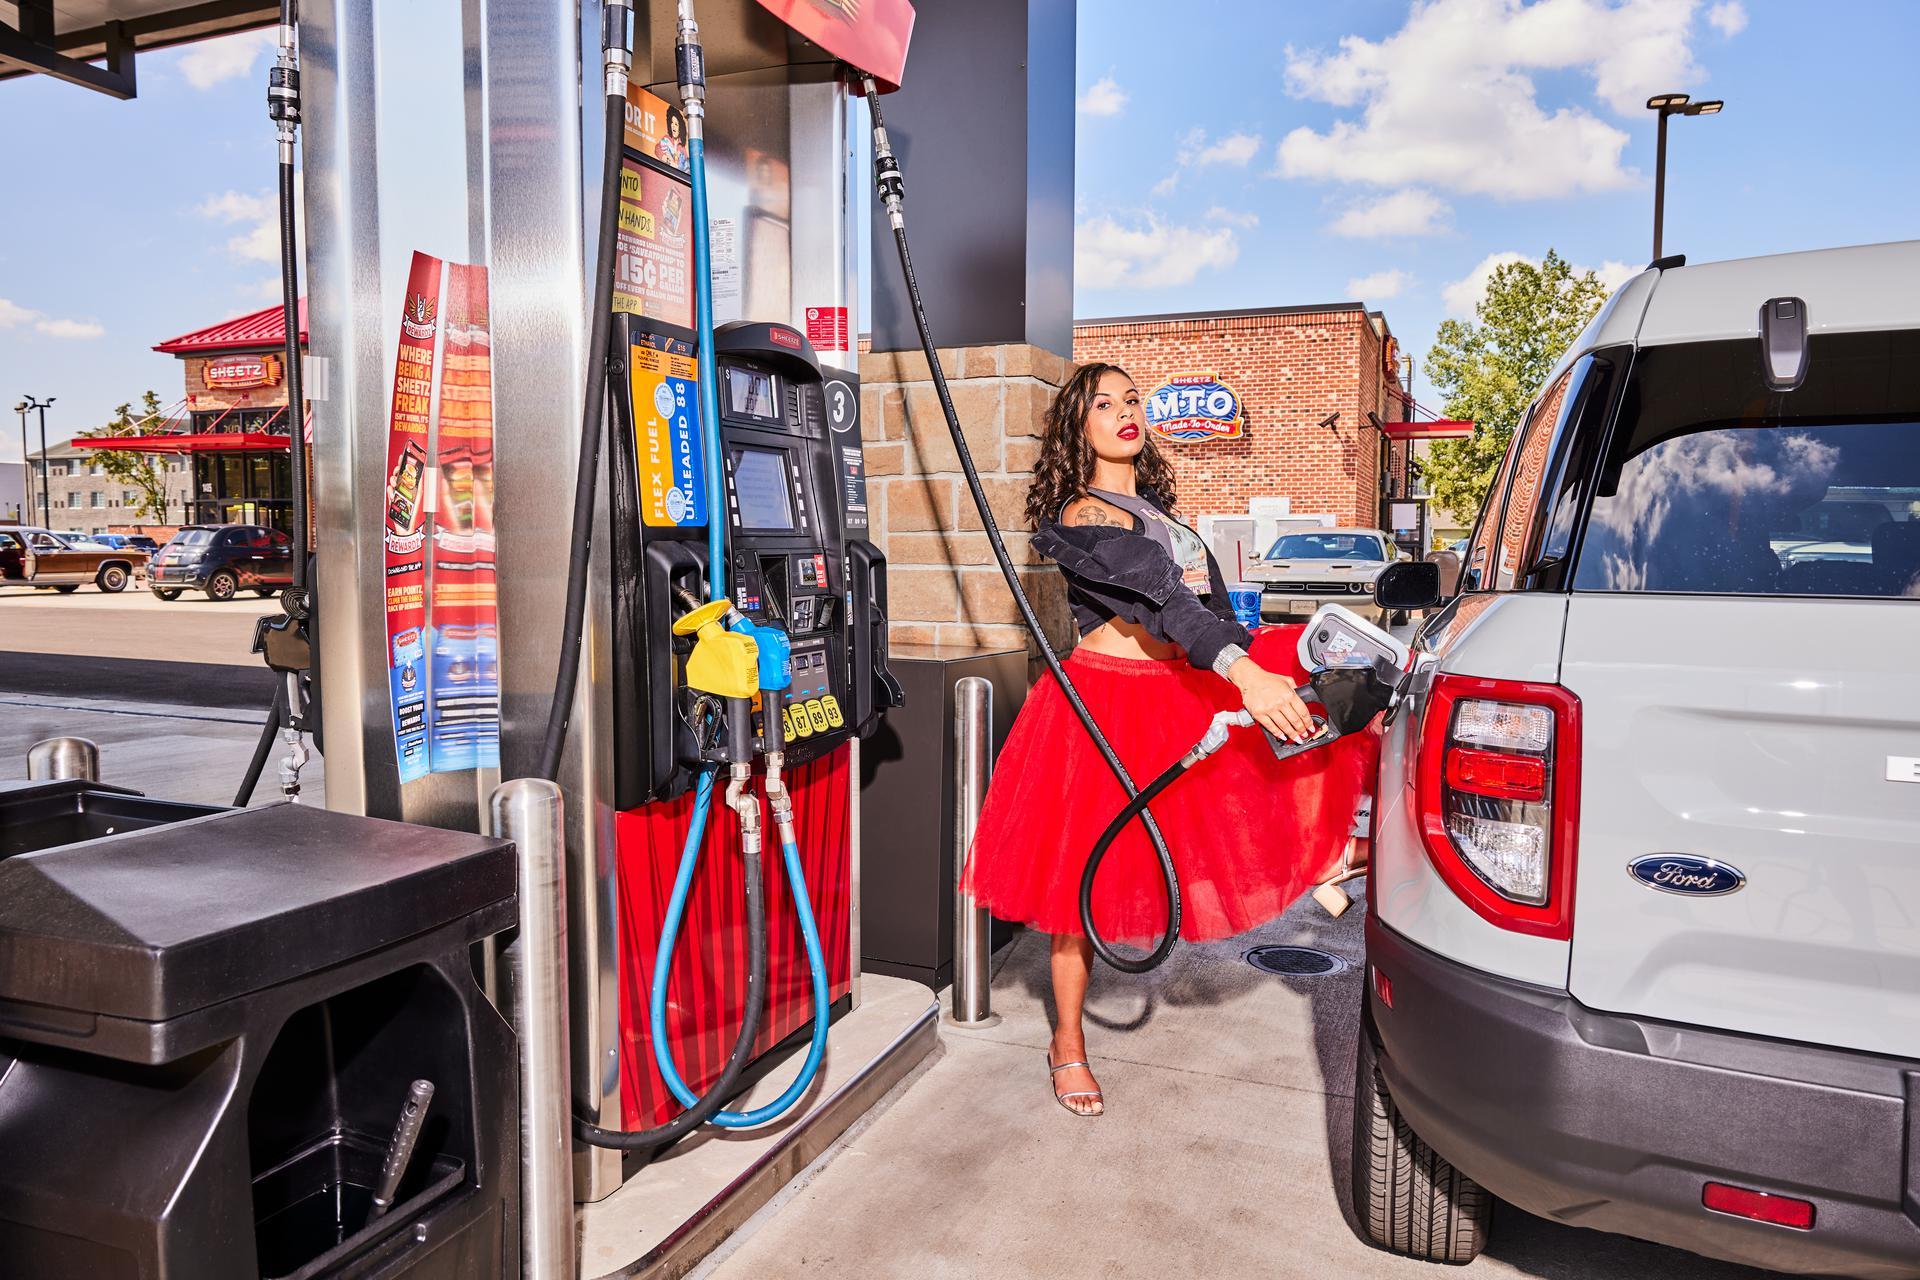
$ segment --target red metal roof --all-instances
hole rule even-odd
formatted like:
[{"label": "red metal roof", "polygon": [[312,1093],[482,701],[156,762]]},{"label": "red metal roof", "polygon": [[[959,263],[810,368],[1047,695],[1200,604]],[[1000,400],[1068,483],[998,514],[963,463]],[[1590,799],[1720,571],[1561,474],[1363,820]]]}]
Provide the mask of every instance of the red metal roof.
[{"label": "red metal roof", "polygon": [[158,454],[167,453],[285,451],[290,449],[290,437],[271,433],[212,432],[198,434],[84,438],[71,441],[78,448]]},{"label": "red metal roof", "polygon": [[[152,348],[159,352],[177,354],[199,354],[217,351],[257,349],[278,349],[284,346],[285,336],[282,304],[276,303],[268,308],[166,340]],[[301,344],[305,345],[308,339],[307,299],[303,297],[298,300]]]}]

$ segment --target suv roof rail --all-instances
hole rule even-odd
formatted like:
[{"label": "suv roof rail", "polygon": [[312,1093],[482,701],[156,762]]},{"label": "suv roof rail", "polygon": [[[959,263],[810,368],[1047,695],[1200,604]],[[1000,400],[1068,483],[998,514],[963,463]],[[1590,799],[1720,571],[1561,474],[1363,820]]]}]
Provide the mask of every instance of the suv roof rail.
[{"label": "suv roof rail", "polygon": [[1683,253],[1655,258],[1648,265],[1648,269],[1657,271],[1681,267],[1686,265],[1686,255]]}]

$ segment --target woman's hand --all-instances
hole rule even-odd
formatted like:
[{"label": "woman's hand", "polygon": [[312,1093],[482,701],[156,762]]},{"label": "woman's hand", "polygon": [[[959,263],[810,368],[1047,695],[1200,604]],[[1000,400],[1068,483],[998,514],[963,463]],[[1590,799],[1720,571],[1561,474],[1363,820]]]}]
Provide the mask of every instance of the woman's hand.
[{"label": "woman's hand", "polygon": [[1297,743],[1311,737],[1316,731],[1306,705],[1298,696],[1290,679],[1267,671],[1249,657],[1240,657],[1228,670],[1228,678],[1240,691],[1245,707],[1264,728],[1277,737]]}]

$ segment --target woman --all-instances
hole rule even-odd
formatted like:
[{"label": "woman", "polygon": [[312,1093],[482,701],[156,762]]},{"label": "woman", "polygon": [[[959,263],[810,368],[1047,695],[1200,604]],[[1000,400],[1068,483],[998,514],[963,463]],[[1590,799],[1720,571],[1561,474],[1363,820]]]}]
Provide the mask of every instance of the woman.
[{"label": "woman", "polygon": [[[1141,395],[1124,370],[1096,362],[1079,368],[1051,405],[1027,506],[1035,550],[1060,565],[1082,639],[1065,664],[1076,686],[1138,785],[1161,772],[1198,741],[1215,711],[1245,708],[1275,736],[1297,742],[1313,731],[1310,715],[1293,690],[1302,676],[1292,656],[1299,627],[1264,628],[1256,640],[1235,620],[1219,568],[1198,535],[1174,518],[1172,468],[1147,436]],[[1051,934],[1051,975],[1058,1018],[1047,1061],[1056,1099],[1077,1116],[1102,1115],[1105,1101],[1088,1065],[1081,1016],[1093,955],[1078,914],[1078,888],[1088,852],[1126,797],[1049,675],[1031,693],[998,760],[965,875],[966,888],[996,915]],[[1150,806],[1174,855],[1183,895],[1182,937],[1199,942],[1244,932],[1280,914],[1344,847],[1366,767],[1365,746],[1352,739],[1278,763],[1260,734],[1242,729]],[[1094,914],[1103,937],[1146,942],[1165,926],[1165,890],[1142,824],[1135,822],[1112,845],[1095,885]]]},{"label": "woman", "polygon": [[687,140],[684,114],[677,107],[669,106],[667,110],[665,130],[656,147],[656,158],[683,171],[690,170],[690,147]]}]

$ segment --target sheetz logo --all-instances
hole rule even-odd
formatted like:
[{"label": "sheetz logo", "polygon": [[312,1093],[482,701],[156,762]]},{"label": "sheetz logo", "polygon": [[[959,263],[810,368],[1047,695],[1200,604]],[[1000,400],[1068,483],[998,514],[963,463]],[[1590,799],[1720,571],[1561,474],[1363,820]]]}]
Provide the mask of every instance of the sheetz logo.
[{"label": "sheetz logo", "polygon": [[1737,868],[1707,858],[1676,854],[1658,854],[1639,858],[1629,864],[1628,871],[1635,879],[1652,888],[1672,893],[1694,896],[1721,896],[1735,892],[1745,885],[1746,877]]},{"label": "sheetz logo", "polygon": [[1151,393],[1146,408],[1147,427],[1157,436],[1174,442],[1195,442],[1241,438],[1245,425],[1238,396],[1211,372],[1175,374]]},{"label": "sheetz logo", "polygon": [[774,343],[795,350],[800,350],[802,345],[798,334],[789,329],[771,324],[768,328],[768,338]]}]

